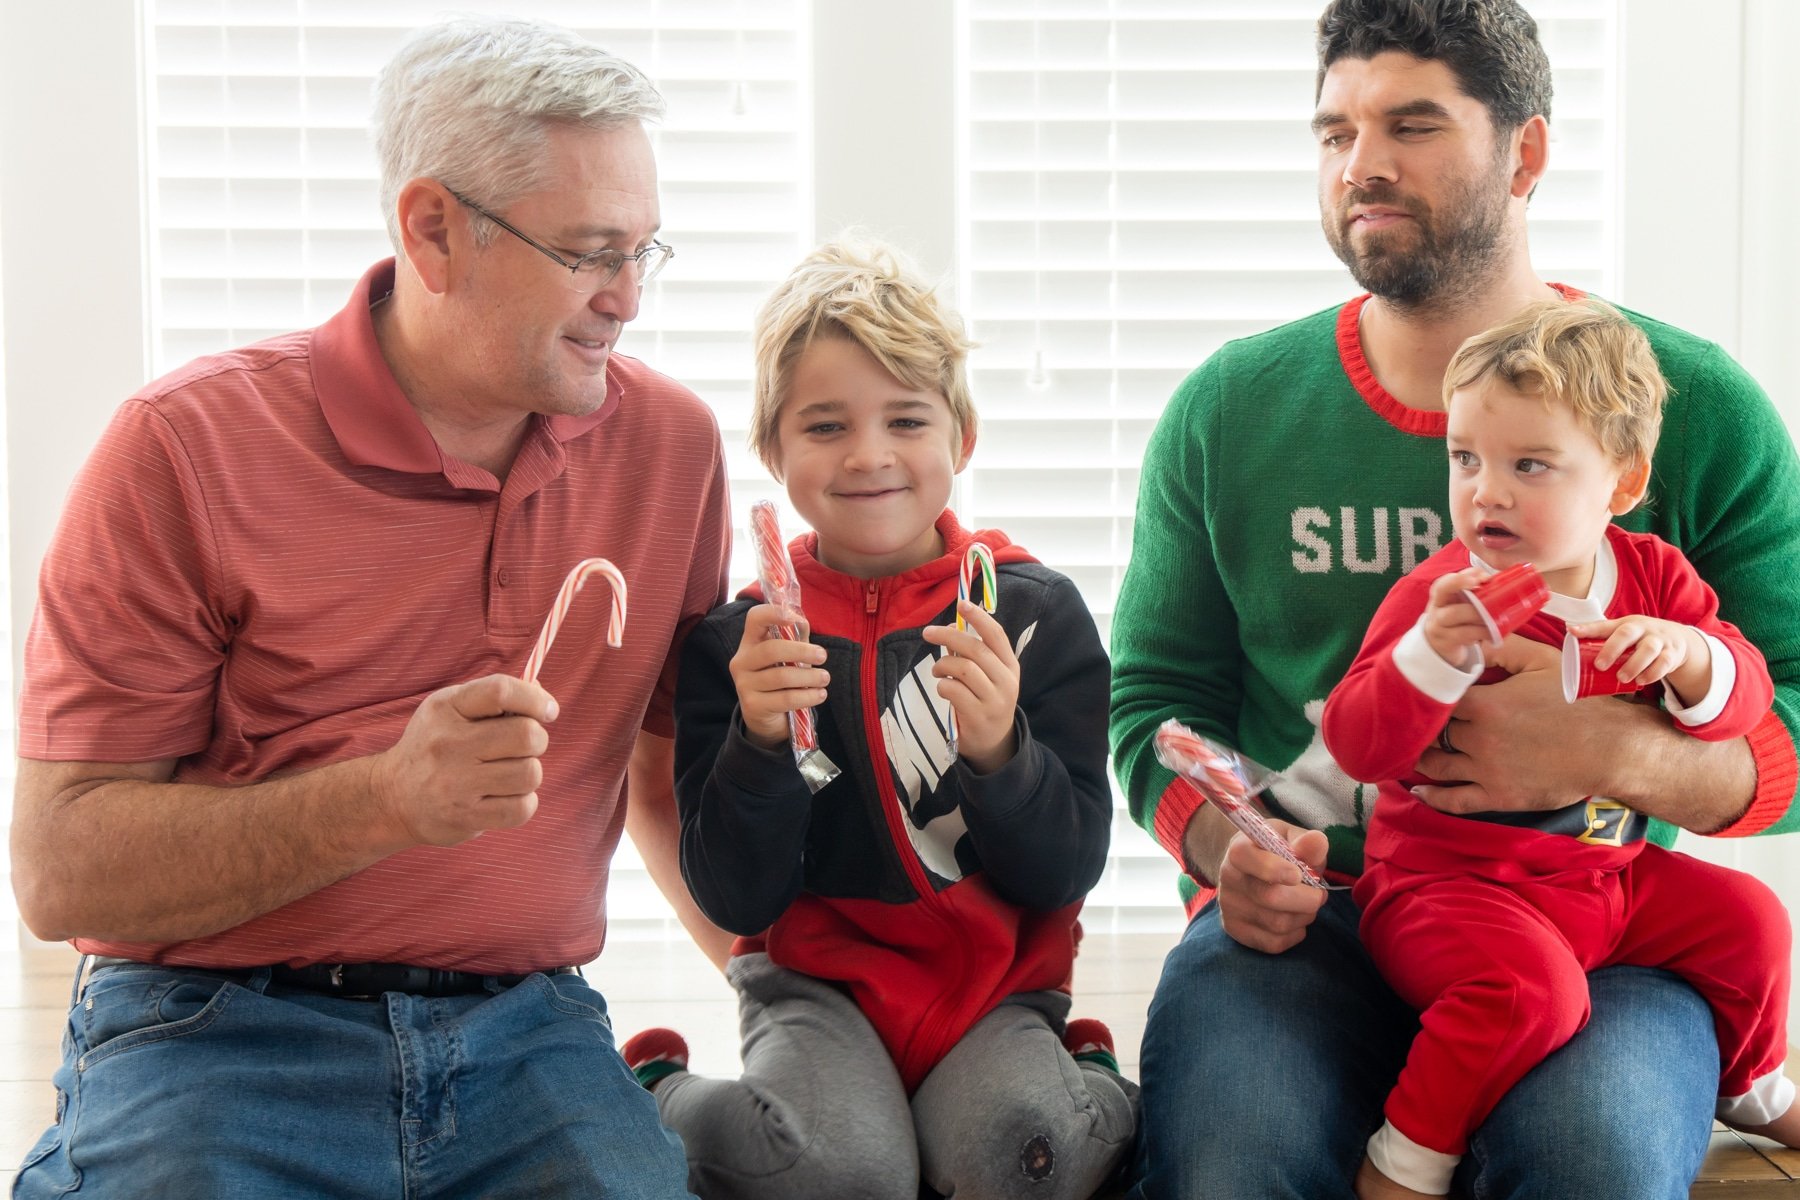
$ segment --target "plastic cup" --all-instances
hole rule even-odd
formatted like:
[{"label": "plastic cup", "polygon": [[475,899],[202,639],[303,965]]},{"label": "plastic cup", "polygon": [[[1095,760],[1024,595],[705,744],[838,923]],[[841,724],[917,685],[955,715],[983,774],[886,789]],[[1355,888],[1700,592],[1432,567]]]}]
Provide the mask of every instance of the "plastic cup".
[{"label": "plastic cup", "polygon": [[1463,593],[1464,598],[1474,607],[1488,629],[1491,642],[1497,644],[1543,608],[1549,599],[1550,593],[1542,577],[1530,563],[1520,563],[1500,571]]},{"label": "plastic cup", "polygon": [[1617,675],[1627,656],[1623,656],[1606,670],[1595,669],[1594,660],[1606,642],[1602,639],[1579,639],[1568,633],[1563,641],[1562,666],[1563,691],[1567,702],[1591,696],[1614,695],[1636,691],[1639,685],[1634,682],[1622,682]]}]

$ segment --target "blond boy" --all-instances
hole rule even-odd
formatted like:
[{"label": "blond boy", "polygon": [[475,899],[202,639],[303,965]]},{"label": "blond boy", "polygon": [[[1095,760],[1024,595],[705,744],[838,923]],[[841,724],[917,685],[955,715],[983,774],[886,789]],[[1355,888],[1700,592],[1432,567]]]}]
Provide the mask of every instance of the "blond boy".
[{"label": "blond boy", "polygon": [[[739,936],[727,973],[741,997],[745,1076],[710,1080],[686,1072],[686,1046],[669,1030],[645,1031],[624,1052],[687,1147],[691,1186],[703,1198],[916,1197],[921,1180],[942,1195],[1086,1199],[1121,1165],[1135,1129],[1135,1087],[1118,1076],[1108,1033],[1095,1021],[1066,1022],[1078,910],[1105,864],[1112,805],[1104,771],[1108,663],[1089,613],[1070,581],[1038,563],[998,530],[966,531],[944,505],[976,442],[961,323],[889,249],[836,242],[811,254],[767,302],[756,322],[757,382],[751,441],[813,531],[790,545],[811,637],[799,642],[770,635],[786,615],[752,589],[705,620],[687,641],[676,701],[682,872],[704,913]],[[843,772],[812,795],[789,753],[788,713],[813,708],[821,747]],[[987,544],[997,564],[997,611],[958,601],[958,574],[970,544]]]},{"label": "blond boy", "polygon": [[1400,581],[1378,610],[1358,657],[1325,706],[1323,733],[1334,758],[1352,777],[1382,785],[1366,843],[1367,867],[1355,886],[1363,938],[1386,980],[1422,1014],[1421,1027],[1356,1182],[1360,1197],[1443,1195],[1470,1136],[1510,1087],[1587,1022],[1587,971],[1614,964],[1663,967],[1684,977],[1712,1004],[1722,1055],[1720,1117],[1793,1143],[1800,1131],[1792,1084],[1783,1076],[1790,930],[1779,900],[1755,879],[1648,844],[1641,815],[1598,795],[1548,813],[1449,813],[1428,805],[1409,789],[1433,782],[1414,766],[1431,744],[1455,752],[1453,707],[1471,685],[1485,681],[1482,648],[1489,632],[1462,593],[1496,570],[1531,562],[1552,592],[1549,602],[1518,634],[1559,648],[1567,635],[1604,642],[1594,666],[1612,668],[1696,738],[1740,738],[1769,711],[1773,686],[1761,654],[1717,613],[1717,599],[1676,549],[1652,535],[1627,533],[1610,522],[1643,501],[1666,387],[1644,334],[1601,302],[1541,302],[1462,345],[1445,374],[1453,542]]}]

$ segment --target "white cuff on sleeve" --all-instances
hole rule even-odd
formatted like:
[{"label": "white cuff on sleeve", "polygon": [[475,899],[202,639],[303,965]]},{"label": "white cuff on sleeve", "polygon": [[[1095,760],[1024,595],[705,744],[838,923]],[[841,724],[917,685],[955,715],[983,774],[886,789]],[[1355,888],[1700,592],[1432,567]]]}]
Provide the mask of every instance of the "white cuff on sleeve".
[{"label": "white cuff on sleeve", "polygon": [[1452,1177],[1461,1156],[1441,1153],[1420,1145],[1408,1138],[1388,1122],[1384,1123],[1366,1144],[1369,1161],[1391,1181],[1428,1195],[1448,1195]]},{"label": "white cuff on sleeve", "polygon": [[1395,645],[1392,652],[1395,664],[1404,678],[1427,697],[1444,704],[1455,704],[1479,678],[1484,668],[1480,646],[1473,647],[1475,663],[1465,671],[1445,661],[1424,637],[1422,617]]},{"label": "white cuff on sleeve", "polygon": [[1736,668],[1735,659],[1726,645],[1718,639],[1702,631],[1701,635],[1711,652],[1711,683],[1705,696],[1693,706],[1683,707],[1672,688],[1664,681],[1665,708],[1677,721],[1689,726],[1703,725],[1717,718],[1726,706],[1736,682]]},{"label": "white cuff on sleeve", "polygon": [[1716,1111],[1719,1118],[1735,1126],[1759,1126],[1768,1124],[1787,1112],[1794,1102],[1796,1094],[1795,1083],[1779,1067],[1754,1082],[1748,1092],[1740,1096],[1719,1098]]}]

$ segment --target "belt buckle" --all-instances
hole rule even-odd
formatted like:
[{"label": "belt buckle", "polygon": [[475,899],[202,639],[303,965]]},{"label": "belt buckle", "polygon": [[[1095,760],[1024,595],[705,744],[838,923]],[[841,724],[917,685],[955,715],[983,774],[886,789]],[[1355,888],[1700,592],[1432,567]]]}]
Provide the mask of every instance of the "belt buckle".
[{"label": "belt buckle", "polygon": [[343,977],[344,963],[330,965],[328,972],[328,979],[332,988],[341,992],[345,987]]}]

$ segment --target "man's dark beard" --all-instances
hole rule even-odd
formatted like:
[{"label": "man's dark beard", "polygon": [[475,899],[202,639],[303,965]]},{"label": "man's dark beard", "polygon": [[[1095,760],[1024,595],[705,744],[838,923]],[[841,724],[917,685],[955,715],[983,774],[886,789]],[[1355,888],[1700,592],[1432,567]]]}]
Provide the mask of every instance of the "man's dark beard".
[{"label": "man's dark beard", "polygon": [[[1385,186],[1372,189],[1350,188],[1337,211],[1327,213],[1322,223],[1329,245],[1362,288],[1397,308],[1416,311],[1427,306],[1454,308],[1482,289],[1507,240],[1505,181],[1491,178],[1468,179],[1446,196],[1435,212]],[[1360,251],[1352,247],[1346,223],[1348,211],[1359,204],[1392,207],[1408,213],[1418,236],[1405,238],[1402,228],[1363,239]]]}]

